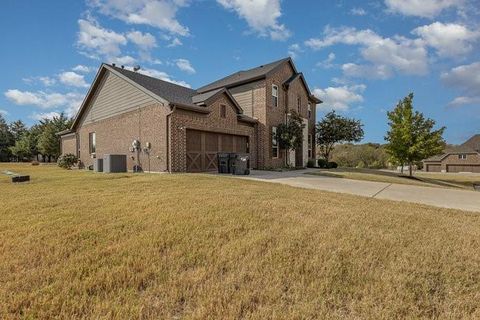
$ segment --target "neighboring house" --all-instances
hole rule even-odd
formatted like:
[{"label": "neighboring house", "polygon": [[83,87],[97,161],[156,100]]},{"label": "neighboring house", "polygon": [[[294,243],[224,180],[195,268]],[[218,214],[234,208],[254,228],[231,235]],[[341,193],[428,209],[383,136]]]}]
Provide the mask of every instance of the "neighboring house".
[{"label": "neighboring house", "polygon": [[423,161],[424,165],[425,171],[430,172],[471,172],[480,173],[480,134],[477,134],[459,146],[446,150],[445,153],[431,157]]},{"label": "neighboring house", "polygon": [[[216,153],[221,152],[240,152],[249,154],[251,168],[278,168],[286,165],[305,166],[308,160],[314,158],[315,150],[314,146],[316,106],[320,101],[312,95],[302,74],[297,71],[291,59],[287,58],[248,70],[238,72],[195,90],[111,65],[102,64],[75,118],[71,129],[60,133],[62,154],[71,153],[76,154],[84,166],[92,165],[95,157],[101,157],[105,154],[128,154],[128,169],[138,164],[144,171],[193,172],[212,171],[217,169]],[[305,120],[304,141],[302,148],[287,156],[274,138],[277,126],[286,122],[290,109],[297,110]],[[138,148],[132,147],[135,140]]]}]

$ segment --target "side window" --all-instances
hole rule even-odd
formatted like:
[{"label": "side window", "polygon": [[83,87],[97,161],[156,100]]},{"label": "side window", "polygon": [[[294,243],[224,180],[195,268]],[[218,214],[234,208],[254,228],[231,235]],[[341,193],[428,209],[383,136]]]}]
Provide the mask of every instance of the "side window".
[{"label": "side window", "polygon": [[278,143],[276,135],[277,135],[277,127],[272,127],[272,158],[278,158]]},{"label": "side window", "polygon": [[226,105],[221,105],[220,108],[220,115],[222,118],[226,118]]},{"label": "side window", "polygon": [[96,136],[95,132],[91,132],[90,134],[89,132],[89,153],[91,154],[95,154],[96,152]]},{"label": "side window", "polygon": [[459,159],[464,160],[466,160],[467,156],[466,154],[460,154],[458,155]]},{"label": "side window", "polygon": [[279,106],[278,105],[278,86],[276,85],[272,85],[272,105],[275,107]]}]

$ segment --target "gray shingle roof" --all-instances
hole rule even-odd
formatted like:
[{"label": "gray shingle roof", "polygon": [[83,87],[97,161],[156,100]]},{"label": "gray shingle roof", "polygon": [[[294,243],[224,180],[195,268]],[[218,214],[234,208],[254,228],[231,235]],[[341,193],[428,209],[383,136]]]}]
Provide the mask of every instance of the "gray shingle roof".
[{"label": "gray shingle roof", "polygon": [[137,83],[146,89],[163,98],[170,102],[184,104],[188,105],[192,104],[192,97],[198,94],[196,91],[190,88],[185,87],[139,73],[116,67],[109,66],[119,72],[133,81]]},{"label": "gray shingle roof", "polygon": [[437,155],[431,157],[424,160],[425,161],[440,161],[448,155],[450,154],[469,153],[480,153],[480,134],[478,134],[473,136],[461,145],[449,147],[446,149],[444,153]]},{"label": "gray shingle roof", "polygon": [[209,91],[205,93],[198,94],[192,97],[192,102],[195,104],[203,102],[207,100],[219,92],[223,90],[223,87],[218,89],[210,91]]},{"label": "gray shingle roof", "polygon": [[280,60],[279,60],[247,70],[243,70],[227,76],[219,80],[213,82],[197,89],[198,93],[202,93],[223,87],[229,87],[236,84],[249,81],[253,79],[260,78],[264,76],[278,66],[287,61],[291,58],[285,58]]},{"label": "gray shingle roof", "polygon": [[469,148],[476,151],[480,152],[480,134],[477,134],[473,136],[461,145],[463,147]]}]

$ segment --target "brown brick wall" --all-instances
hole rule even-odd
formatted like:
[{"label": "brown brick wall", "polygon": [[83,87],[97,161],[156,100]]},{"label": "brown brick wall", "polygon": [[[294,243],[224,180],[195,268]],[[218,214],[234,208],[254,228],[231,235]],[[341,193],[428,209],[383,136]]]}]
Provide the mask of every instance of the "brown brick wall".
[{"label": "brown brick wall", "polygon": [[467,159],[459,159],[459,155],[457,154],[451,154],[449,155],[440,162],[426,161],[424,162],[425,166],[431,164],[440,164],[441,166],[441,170],[446,172],[448,164],[449,165],[480,165],[480,155],[476,153],[466,153]]},{"label": "brown brick wall", "polygon": [[[132,170],[138,159],[140,165],[144,171],[148,171],[161,172],[167,169],[166,144],[166,115],[170,110],[161,104],[156,104],[110,118],[85,125],[79,128],[77,132],[80,143],[80,159],[86,166],[94,164],[89,152],[89,132],[96,132],[96,157],[101,158],[105,154],[127,154],[127,169]],[[143,149],[147,141],[151,143],[150,155],[143,152],[130,152],[129,149],[135,139],[140,141]]]},{"label": "brown brick wall", "polygon": [[68,154],[72,154],[76,155],[76,139],[75,134],[69,134],[71,135],[62,136],[61,139],[61,154],[63,155]]},{"label": "brown brick wall", "polygon": [[[248,136],[251,161],[251,166],[255,167],[257,157],[255,135],[255,125],[250,124],[243,122],[237,120],[237,111],[226,95],[221,95],[220,97],[206,107],[212,111],[208,114],[202,114],[180,109],[175,110],[171,117],[170,131],[171,137],[171,166],[173,172],[182,172],[186,171],[186,130],[191,129],[214,132],[218,132],[230,134]],[[226,118],[220,117],[220,106],[223,104],[227,106]]]}]

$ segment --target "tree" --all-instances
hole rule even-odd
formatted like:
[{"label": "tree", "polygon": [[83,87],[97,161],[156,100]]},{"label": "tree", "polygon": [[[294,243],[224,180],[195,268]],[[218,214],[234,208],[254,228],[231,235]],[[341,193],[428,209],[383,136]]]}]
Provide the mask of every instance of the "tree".
[{"label": "tree", "polygon": [[387,142],[386,149],[392,161],[402,165],[402,173],[404,164],[409,164],[409,175],[413,176],[412,166],[414,163],[442,152],[445,146],[445,142],[442,137],[445,127],[436,130],[432,130],[435,125],[435,121],[429,118],[425,118],[423,114],[413,109],[413,93],[411,93],[399,102],[393,110],[387,113],[390,129],[385,137]]},{"label": "tree", "polygon": [[24,123],[20,120],[18,120],[13,122],[9,125],[9,129],[13,137],[14,142],[15,141],[19,141],[22,137],[28,130]]},{"label": "tree", "polygon": [[40,124],[42,131],[38,139],[37,146],[38,150],[44,157],[48,157],[50,162],[52,157],[58,158],[60,154],[60,137],[56,135],[59,132],[69,128],[71,126],[72,120],[67,118],[62,112],[59,116],[54,116],[52,120],[46,119],[40,120]]},{"label": "tree", "polygon": [[32,151],[30,143],[31,143],[30,137],[30,133],[28,132],[22,135],[20,139],[15,141],[15,145],[11,147],[10,148],[11,153],[16,157],[18,161],[20,161],[26,158],[31,158],[32,154]]},{"label": "tree", "polygon": [[279,143],[280,148],[285,150],[287,155],[290,150],[295,150],[301,147],[303,142],[303,130],[305,126],[302,118],[295,110],[291,110],[289,115],[285,124],[280,124],[277,128],[277,139]]},{"label": "tree", "polygon": [[348,142],[358,142],[364,137],[363,124],[358,120],[337,115],[335,111],[331,111],[325,115],[323,119],[317,123],[316,128],[317,133],[316,140],[319,147],[319,151],[322,156],[328,162],[330,159],[330,155],[336,144]]},{"label": "tree", "polygon": [[13,137],[10,131],[10,129],[2,115],[0,113],[0,161],[9,161],[11,155],[10,148],[13,144],[14,142]]}]

